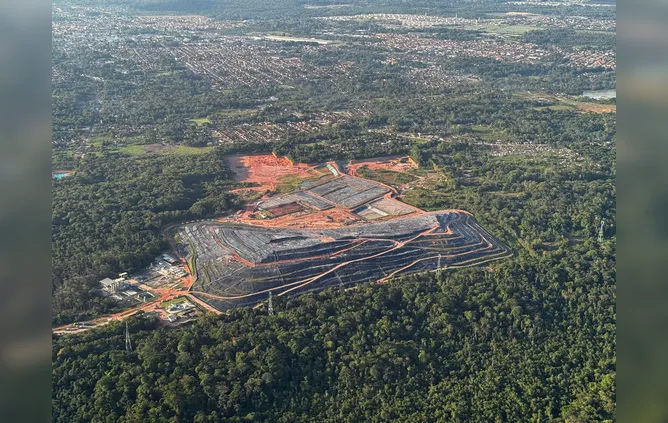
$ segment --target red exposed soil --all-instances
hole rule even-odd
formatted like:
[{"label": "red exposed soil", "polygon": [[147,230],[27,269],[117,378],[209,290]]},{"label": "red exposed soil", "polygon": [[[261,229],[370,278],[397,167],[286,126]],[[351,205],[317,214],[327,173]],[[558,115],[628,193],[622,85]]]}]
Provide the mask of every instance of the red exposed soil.
[{"label": "red exposed soil", "polygon": [[227,162],[233,177],[236,181],[243,182],[254,182],[261,185],[250,189],[257,191],[275,190],[276,183],[282,178],[288,176],[296,176],[306,178],[314,175],[313,166],[302,164],[294,164],[284,157],[277,157],[271,154],[264,154],[260,155],[234,156],[227,157]]},{"label": "red exposed soil", "polygon": [[370,169],[383,169],[403,173],[408,171],[417,167],[413,161],[407,156],[395,156],[391,157],[385,157],[356,161],[351,161],[347,166],[348,174],[354,176],[360,168],[366,166]]},{"label": "red exposed soil", "polygon": [[[232,217],[217,219],[222,222],[234,222],[266,227],[276,227],[306,229],[320,229],[341,227],[366,222],[359,216],[353,214],[348,210],[340,207],[313,212],[296,203],[290,203],[268,210],[276,217],[269,219],[263,219],[250,207]],[[313,166],[300,164],[294,165],[286,158],[280,158],[273,155],[253,155],[249,156],[232,156],[227,159],[235,180],[242,182],[255,182],[261,185],[252,189],[259,191],[274,190],[277,182],[282,178],[293,176],[304,178],[317,174]],[[165,319],[167,313],[159,307],[162,302],[181,296],[185,296],[208,311],[220,312],[203,301],[193,296],[191,290],[196,279],[187,260],[178,253],[174,240],[168,231],[179,224],[173,224],[164,229],[163,233],[168,240],[173,254],[182,262],[188,274],[179,282],[168,287],[146,290],[155,294],[155,299],[149,302],[119,313],[101,317],[90,322],[95,326],[100,326],[115,320],[121,320],[141,311],[158,311]],[[373,169],[386,169],[399,172],[404,172],[417,166],[407,157],[388,157],[350,163],[347,170],[349,175],[354,175],[361,166],[368,166]],[[78,333],[87,328],[74,328],[68,325],[53,329],[57,333]],[[295,287],[279,295],[282,295],[316,280],[329,272],[297,283]],[[393,203],[392,193],[387,193],[384,197],[384,201]],[[422,236],[430,236],[434,228],[419,234],[416,238]],[[426,212],[411,206],[418,215]],[[198,292],[199,294],[211,297],[217,296]],[[397,243],[396,249],[407,242]],[[237,260],[245,261],[232,252]],[[468,212],[452,210],[468,215]],[[465,266],[465,261],[459,264]],[[449,228],[447,234],[452,232]]]},{"label": "red exposed soil", "polygon": [[297,203],[291,203],[279,206],[266,210],[270,213],[275,217],[278,217],[299,212],[304,211],[304,207]]},{"label": "red exposed soil", "polygon": [[616,113],[616,105],[601,104],[593,103],[577,103],[577,107],[586,112],[601,113]]}]

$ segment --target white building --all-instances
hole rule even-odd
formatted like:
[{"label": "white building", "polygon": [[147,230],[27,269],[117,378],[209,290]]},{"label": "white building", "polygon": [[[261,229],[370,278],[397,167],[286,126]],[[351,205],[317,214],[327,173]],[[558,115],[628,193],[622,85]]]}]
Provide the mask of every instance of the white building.
[{"label": "white building", "polygon": [[119,292],[122,287],[122,285],[123,281],[119,279],[113,280],[109,278],[105,278],[99,282],[101,286],[104,291],[109,293],[112,294]]},{"label": "white building", "polygon": [[174,304],[170,304],[166,309],[167,313],[173,314],[180,313],[184,311],[189,310],[195,307],[190,301],[184,300],[184,301]]},{"label": "white building", "polygon": [[179,266],[172,266],[167,263],[163,261],[164,262],[157,262],[154,267],[155,271],[162,275],[166,277],[176,277],[178,278],[186,276],[187,274],[183,268]]},{"label": "white building", "polygon": [[178,278],[185,277],[187,274],[184,269],[178,266],[173,266],[169,269],[169,273],[173,276],[178,277]]}]

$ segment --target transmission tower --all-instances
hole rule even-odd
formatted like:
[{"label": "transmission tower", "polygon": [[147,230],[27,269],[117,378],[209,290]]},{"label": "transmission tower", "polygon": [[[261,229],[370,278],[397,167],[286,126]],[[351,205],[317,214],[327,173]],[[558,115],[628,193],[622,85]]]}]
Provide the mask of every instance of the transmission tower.
[{"label": "transmission tower", "polygon": [[604,221],[602,218],[600,225],[598,237],[598,242],[601,243],[603,242],[604,236]]},{"label": "transmission tower", "polygon": [[437,268],[440,269],[441,269],[441,257],[442,257],[440,253],[438,256],[438,261]]},{"label": "transmission tower", "polygon": [[273,296],[271,291],[269,292],[268,311],[269,315],[274,315],[273,300]]},{"label": "transmission tower", "polygon": [[125,347],[128,352],[132,351],[132,349],[129,331],[128,324],[126,321],[125,334]]}]

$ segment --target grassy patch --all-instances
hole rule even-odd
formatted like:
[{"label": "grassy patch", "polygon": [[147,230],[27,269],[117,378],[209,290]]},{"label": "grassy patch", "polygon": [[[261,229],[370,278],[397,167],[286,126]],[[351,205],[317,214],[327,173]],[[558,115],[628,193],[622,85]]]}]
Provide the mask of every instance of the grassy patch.
[{"label": "grassy patch", "polygon": [[173,305],[181,303],[187,300],[187,298],[185,297],[178,297],[171,300],[162,302],[160,305],[161,305],[161,307],[165,308],[171,305]]},{"label": "grassy patch", "polygon": [[616,113],[616,104],[604,104],[593,102],[574,100],[568,98],[560,97],[555,97],[556,100],[574,107],[585,112],[602,113]]},{"label": "grassy patch", "polygon": [[555,103],[545,106],[535,107],[536,110],[543,110],[547,109],[556,111],[561,110],[579,110],[584,112],[601,113],[616,113],[616,105],[614,104],[603,103],[584,101],[576,97],[556,96],[556,95],[538,92],[523,92],[514,94],[516,96],[523,99],[543,102],[544,103]]},{"label": "grassy patch", "polygon": [[386,184],[387,185],[400,185],[412,182],[416,180],[416,178],[409,174],[397,172],[385,169],[369,169],[366,165],[358,170],[359,176]]},{"label": "grassy patch", "polygon": [[249,203],[260,199],[263,195],[263,193],[257,191],[251,190],[246,190],[248,191],[244,191],[236,192],[235,195],[241,198],[245,203]]},{"label": "grassy patch", "polygon": [[405,193],[401,198],[401,200],[408,204],[427,211],[433,211],[454,208],[458,208],[458,204],[462,204],[458,197],[463,194],[454,192],[448,192],[421,187],[417,187]]},{"label": "grassy patch", "polygon": [[206,154],[212,151],[215,147],[194,147],[182,145],[171,146],[167,144],[167,146],[155,144],[149,145],[132,144],[120,147],[108,151],[131,155],[135,155],[154,154],[159,155],[163,154],[168,155],[195,155]]},{"label": "grassy patch", "polygon": [[449,186],[448,180],[444,177],[437,173],[432,172],[431,175],[408,190],[402,196],[402,200],[406,203],[422,209],[430,211],[446,209],[455,207],[458,202],[457,198],[462,195],[465,191],[453,191]]},{"label": "grassy patch", "polygon": [[473,125],[471,129],[481,140],[486,141],[493,141],[506,139],[506,135],[504,131],[487,125]]},{"label": "grassy patch", "polygon": [[209,118],[198,118],[194,119],[191,119],[189,120],[197,124],[197,126],[201,126],[205,124],[211,124],[211,122]]},{"label": "grassy patch", "polygon": [[[412,142],[416,144],[421,144],[425,143],[430,142],[430,140],[426,138],[416,136],[412,134],[406,133],[398,133],[403,136],[404,136],[410,140]],[[384,129],[388,128],[389,129],[390,128],[386,127],[382,129]]]},{"label": "grassy patch", "polygon": [[479,133],[486,133],[491,131],[494,129],[490,126],[486,125],[473,125],[472,128],[473,131]]},{"label": "grassy patch", "polygon": [[104,142],[107,141],[112,141],[114,140],[113,136],[107,135],[102,135],[98,136],[92,137],[90,141],[88,141],[88,144],[93,146],[100,147],[101,147]]},{"label": "grassy patch", "polygon": [[283,177],[277,182],[275,191],[279,193],[286,193],[293,192],[299,190],[301,184],[305,182],[317,180],[324,176],[322,174],[318,174],[311,177],[301,177],[297,175],[287,175]]},{"label": "grassy patch", "polygon": [[181,145],[177,145],[173,150],[165,152],[167,154],[182,155],[193,155],[204,154],[208,153],[212,151],[214,147],[194,147]]},{"label": "grassy patch", "polygon": [[526,25],[510,25],[504,24],[484,23],[462,27],[467,30],[472,30],[483,31],[489,33],[517,36],[522,35],[527,32],[540,29],[539,27]]},{"label": "grassy patch", "polygon": [[563,104],[558,104],[556,105],[544,106],[538,107],[534,107],[534,110],[541,111],[545,110],[558,111],[566,111],[573,110],[573,107],[569,105]]},{"label": "grassy patch", "polygon": [[430,171],[426,169],[422,168],[414,168],[416,169],[411,169],[408,173],[411,175],[418,177],[427,177],[430,175]]},{"label": "grassy patch", "polygon": [[131,155],[139,155],[146,154],[146,152],[143,145],[129,145],[121,147],[120,147],[116,150],[115,151],[119,153]]}]

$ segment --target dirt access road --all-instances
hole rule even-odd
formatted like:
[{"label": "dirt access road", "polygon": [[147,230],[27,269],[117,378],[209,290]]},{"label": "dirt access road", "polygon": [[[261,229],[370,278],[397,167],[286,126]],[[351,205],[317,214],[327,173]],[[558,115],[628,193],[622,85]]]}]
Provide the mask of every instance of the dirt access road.
[{"label": "dirt access road", "polygon": [[158,312],[165,321],[168,314],[164,309],[160,308],[160,304],[178,297],[186,296],[191,302],[199,305],[208,311],[220,314],[220,312],[192,295],[188,294],[194,284],[195,279],[186,259],[179,254],[173,238],[169,235],[169,231],[181,224],[172,224],[163,229],[163,234],[169,242],[172,254],[184,265],[187,275],[177,282],[172,284],[167,287],[155,288],[145,286],[141,287],[155,296],[155,299],[118,313],[102,316],[92,320],[85,322],[85,326],[77,328],[76,324],[68,324],[51,329],[54,334],[74,334],[83,332],[90,329],[103,326],[115,321],[119,321],[136,314],[141,311],[148,312]]}]

